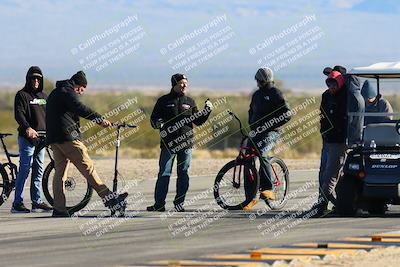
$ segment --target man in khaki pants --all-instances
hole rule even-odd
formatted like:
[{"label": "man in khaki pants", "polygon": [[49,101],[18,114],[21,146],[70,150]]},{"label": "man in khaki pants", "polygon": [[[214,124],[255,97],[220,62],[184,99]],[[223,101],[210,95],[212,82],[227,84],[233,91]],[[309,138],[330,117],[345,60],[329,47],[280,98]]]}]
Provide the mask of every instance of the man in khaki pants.
[{"label": "man in khaki pants", "polygon": [[101,115],[95,112],[80,102],[78,96],[82,95],[88,85],[84,71],[79,71],[71,77],[71,79],[57,82],[56,87],[49,96],[46,108],[47,144],[51,146],[54,155],[55,173],[53,181],[53,186],[54,204],[53,217],[68,217],[71,215],[66,209],[66,204],[64,183],[67,178],[68,165],[72,162],[86,179],[92,188],[98,193],[106,207],[113,209],[118,209],[125,204],[124,201],[128,194],[124,193],[120,195],[113,194],[101,180],[98,175],[95,169],[86,147],[80,140],[80,124],[79,117],[94,121],[104,127],[108,127],[112,125],[108,120],[102,119]]}]

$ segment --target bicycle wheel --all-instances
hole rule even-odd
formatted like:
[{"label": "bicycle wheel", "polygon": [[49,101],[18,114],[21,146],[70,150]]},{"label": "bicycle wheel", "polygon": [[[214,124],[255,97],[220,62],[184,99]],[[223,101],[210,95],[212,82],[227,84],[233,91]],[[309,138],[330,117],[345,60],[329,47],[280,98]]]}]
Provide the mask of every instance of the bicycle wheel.
[{"label": "bicycle wheel", "polygon": [[6,171],[2,164],[0,164],[0,194],[1,192],[0,199],[0,206],[7,200],[12,190],[10,187],[10,182]]},{"label": "bicycle wheel", "polygon": [[[257,171],[253,165],[248,161],[241,161],[233,160],[226,164],[219,172],[215,180],[214,187],[214,196],[217,203],[220,206],[224,209],[231,210],[240,210],[252,201],[258,191],[259,183],[259,176]],[[244,184],[246,177],[249,177],[248,184],[248,198],[246,199]],[[249,170],[249,175],[245,175],[245,168]]]},{"label": "bicycle wheel", "polygon": [[267,200],[266,202],[269,207],[273,210],[277,210],[282,209],[285,205],[287,200],[286,197],[289,191],[289,172],[287,167],[285,163],[279,157],[273,157],[269,159],[272,171],[272,190],[275,194],[275,200]]},{"label": "bicycle wheel", "polygon": [[[64,184],[65,188],[66,207],[69,212],[72,213],[76,212],[84,208],[89,202],[92,195],[93,191],[92,187],[90,187],[87,181],[76,168],[73,164],[70,164],[68,168],[68,175],[66,180]],[[44,172],[43,178],[42,182],[43,192],[49,204],[53,205],[54,201],[53,196],[53,179],[55,171],[54,167],[54,163],[52,160],[47,166]]]}]

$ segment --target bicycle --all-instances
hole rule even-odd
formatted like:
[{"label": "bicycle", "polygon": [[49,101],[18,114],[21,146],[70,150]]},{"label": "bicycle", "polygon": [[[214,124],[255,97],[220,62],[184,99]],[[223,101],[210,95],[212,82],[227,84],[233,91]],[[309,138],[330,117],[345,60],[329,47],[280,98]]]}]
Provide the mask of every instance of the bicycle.
[{"label": "bicycle", "polygon": [[[3,149],[7,159],[7,162],[3,163],[0,163],[0,174],[1,178],[0,183],[0,188],[1,192],[0,199],[0,206],[5,202],[6,202],[9,197],[11,193],[15,188],[16,178],[18,173],[18,169],[17,165],[12,162],[12,158],[18,158],[19,154],[10,153],[7,148],[4,139],[9,136],[11,136],[14,134],[6,133],[0,133],[0,137]],[[34,156],[43,148],[45,147],[44,142],[45,144],[45,136],[46,136],[44,131],[38,131],[38,139],[37,144],[35,147]],[[49,149],[46,147],[47,153],[51,159],[51,156]]]},{"label": "bicycle", "polygon": [[[253,148],[249,148],[244,143],[249,140],[248,134],[244,133],[241,120],[232,112],[228,113],[237,120],[239,124],[242,137],[238,156],[233,160],[224,165],[218,173],[215,179],[214,186],[214,197],[218,205],[224,209],[231,210],[241,210],[253,200],[259,190],[260,176],[254,164],[252,164],[256,157],[263,157]],[[289,189],[289,172],[287,167],[283,160],[275,156],[267,158],[272,170],[271,182],[273,187],[272,190],[275,194],[275,200],[266,200],[267,205],[273,210],[278,210],[284,207],[286,203],[286,199]],[[246,198],[245,183],[246,181],[247,192],[248,196]],[[246,175],[245,170],[249,170]],[[262,165],[264,161],[260,161]]]},{"label": "bicycle", "polygon": [[[0,163],[0,174],[1,178],[0,183],[1,194],[0,201],[0,206],[7,200],[12,191],[15,187],[16,176],[17,176],[18,171],[17,166],[13,163],[11,158],[19,157],[19,154],[14,154],[9,152],[4,141],[4,138],[8,137],[13,135],[9,133],[0,133],[0,137],[3,148],[5,154],[7,159],[7,163]],[[11,179],[8,179],[10,175]]]},{"label": "bicycle", "polygon": [[[67,178],[64,184],[65,188],[66,208],[72,214],[84,208],[89,203],[93,193],[93,188],[89,185],[87,181],[74,166],[70,164]],[[52,160],[45,169],[42,182],[43,192],[49,204],[53,205],[54,202],[52,186],[52,180],[54,176],[54,160]],[[121,142],[121,129],[126,128],[135,128],[138,126],[124,123],[114,124],[112,126],[117,128],[116,148],[114,169],[113,186],[113,193],[117,193],[118,181],[118,162],[119,149]],[[120,216],[124,216],[125,207],[118,212]],[[112,217],[116,212],[116,210],[112,209],[111,213]],[[71,174],[71,169],[73,170]]]}]

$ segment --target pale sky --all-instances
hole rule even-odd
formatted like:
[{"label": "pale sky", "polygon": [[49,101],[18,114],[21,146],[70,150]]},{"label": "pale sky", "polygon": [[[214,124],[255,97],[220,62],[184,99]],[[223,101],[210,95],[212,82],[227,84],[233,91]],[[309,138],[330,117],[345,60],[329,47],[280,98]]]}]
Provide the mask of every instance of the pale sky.
[{"label": "pale sky", "polygon": [[[293,57],[284,67],[275,69],[275,77],[284,81],[285,85],[290,88],[313,89],[324,86],[322,71],[323,67],[341,64],[349,68],[385,61],[400,61],[400,2],[395,0],[343,0],[329,1],[283,0],[279,1],[265,0],[256,1],[227,0],[213,1],[209,0],[197,1],[166,0],[162,1],[109,1],[101,0],[83,1],[39,0],[0,0],[1,41],[0,46],[0,85],[22,85],[27,68],[32,65],[39,65],[46,76],[53,81],[67,78],[85,66],[79,62],[88,56],[87,63],[97,59],[97,64],[86,70],[90,86],[118,85],[140,87],[169,87],[171,75],[179,71],[188,75],[191,87],[234,90],[254,87],[254,74],[261,65],[280,56],[273,52],[285,46],[280,55],[281,60]],[[112,52],[115,45],[102,54],[92,53],[115,41],[121,46],[122,34],[131,32],[130,38],[138,39],[107,58],[106,52]],[[105,37],[75,54],[73,48],[83,48],[86,41],[106,32]],[[189,63],[197,62],[197,66],[188,69],[188,65],[175,66],[181,52]],[[257,50],[264,41],[281,33],[280,38],[265,48]],[[282,35],[286,31],[307,18],[314,18],[292,32]],[[186,34],[194,35],[176,48],[172,45]],[[214,37],[218,44],[213,48],[204,43]],[[116,25],[120,25],[125,20],[128,24],[119,27],[119,32],[109,32]],[[108,67],[96,70],[100,63],[108,61]],[[305,42],[309,44],[292,51],[296,46]],[[197,58],[194,53],[203,50],[204,54]],[[197,32],[208,24],[207,32]],[[196,51],[189,51],[192,46],[198,47]],[[161,49],[167,49],[166,55],[162,55]],[[122,51],[122,56],[111,60]],[[256,49],[254,56],[250,52],[252,48]],[[260,58],[265,58],[260,65]]]}]

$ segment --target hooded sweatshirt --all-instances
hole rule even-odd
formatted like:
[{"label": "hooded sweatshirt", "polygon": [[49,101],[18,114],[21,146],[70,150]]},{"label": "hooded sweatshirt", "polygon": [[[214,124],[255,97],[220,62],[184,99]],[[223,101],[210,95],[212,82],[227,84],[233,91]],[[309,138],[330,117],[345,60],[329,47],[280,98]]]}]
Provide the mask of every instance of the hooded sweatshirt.
[{"label": "hooded sweatshirt", "polygon": [[[15,97],[14,107],[14,111],[15,119],[18,124],[18,131],[20,136],[27,138],[26,129],[30,127],[37,131],[46,131],[45,116],[45,108],[47,97],[47,95],[41,91],[43,91],[43,75],[41,69],[36,66],[31,66],[26,75],[26,79],[25,86],[19,91],[17,93]],[[34,73],[42,75],[39,78],[39,88],[35,90],[32,86],[32,78]]]}]

